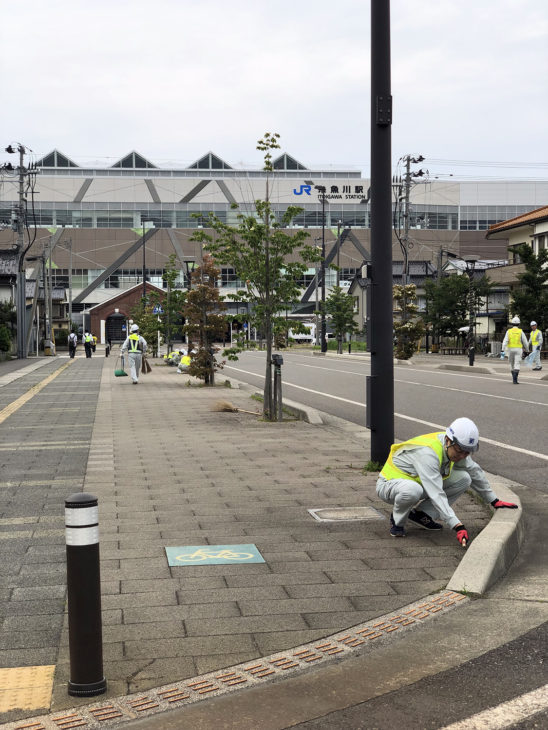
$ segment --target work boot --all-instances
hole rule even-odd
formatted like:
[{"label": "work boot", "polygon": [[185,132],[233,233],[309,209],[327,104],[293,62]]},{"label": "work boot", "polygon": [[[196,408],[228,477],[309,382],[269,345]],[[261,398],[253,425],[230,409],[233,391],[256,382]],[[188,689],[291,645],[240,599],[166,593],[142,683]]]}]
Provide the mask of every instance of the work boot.
[{"label": "work boot", "polygon": [[510,371],[512,372],[513,384],[519,384],[518,381],[518,372],[520,371],[514,370]]}]

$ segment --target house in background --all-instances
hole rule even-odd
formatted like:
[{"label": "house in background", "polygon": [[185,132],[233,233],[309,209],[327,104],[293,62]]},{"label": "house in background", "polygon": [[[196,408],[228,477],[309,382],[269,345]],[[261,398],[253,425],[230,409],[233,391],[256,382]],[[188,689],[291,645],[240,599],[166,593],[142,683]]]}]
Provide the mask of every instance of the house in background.
[{"label": "house in background", "polygon": [[541,250],[548,249],[548,206],[544,206],[530,212],[490,226],[485,238],[489,240],[508,240],[509,265],[490,271],[490,278],[497,283],[506,285],[510,292],[518,285],[517,275],[525,272],[525,267],[515,250],[518,245],[525,244],[531,246],[537,257]]}]

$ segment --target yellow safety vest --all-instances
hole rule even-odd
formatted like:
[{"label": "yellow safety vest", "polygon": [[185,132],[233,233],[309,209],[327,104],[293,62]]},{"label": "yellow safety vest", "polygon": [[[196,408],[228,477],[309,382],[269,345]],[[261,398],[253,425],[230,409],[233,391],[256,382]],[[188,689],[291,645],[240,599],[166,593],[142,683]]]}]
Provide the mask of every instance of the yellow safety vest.
[{"label": "yellow safety vest", "polygon": [[[383,468],[379,474],[386,479],[395,479],[402,478],[411,480],[421,484],[420,477],[411,475],[403,471],[394,464],[393,460],[394,454],[403,447],[411,445],[420,446],[426,446],[430,448],[435,452],[439,459],[440,467],[442,463],[444,452],[443,446],[437,437],[441,434],[445,435],[445,432],[435,432],[419,436],[404,442],[392,445],[388,458]],[[453,462],[449,462],[449,472],[441,478],[447,479],[451,473],[453,466]]]},{"label": "yellow safety vest", "polygon": [[135,334],[130,334],[129,337],[130,342],[129,343],[130,351],[133,352],[140,352],[142,349],[141,345],[139,341],[139,335]]},{"label": "yellow safety vest", "polygon": [[521,335],[522,337],[522,331],[519,327],[514,327],[508,330],[508,348],[521,348],[522,346]]},{"label": "yellow safety vest", "polygon": [[538,344],[539,338],[539,331],[540,330],[536,329],[531,331],[531,335],[530,336],[532,345],[536,347],[539,343]]}]

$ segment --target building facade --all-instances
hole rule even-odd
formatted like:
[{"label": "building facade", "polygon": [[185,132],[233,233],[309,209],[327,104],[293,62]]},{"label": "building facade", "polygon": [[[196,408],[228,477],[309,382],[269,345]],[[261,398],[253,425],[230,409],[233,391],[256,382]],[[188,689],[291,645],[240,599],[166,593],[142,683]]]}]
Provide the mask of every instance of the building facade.
[{"label": "building facade", "polygon": [[[210,213],[229,224],[237,224],[239,214],[254,215],[254,201],[265,197],[267,177],[263,170],[235,168],[210,151],[186,169],[160,168],[135,151],[130,153],[110,167],[82,167],[56,149],[36,162],[38,172],[26,197],[27,223],[35,239],[28,256],[47,256],[51,263],[53,284],[71,291],[74,318],[143,281],[143,273],[150,284],[163,289],[162,275],[170,256],[174,254],[179,272],[177,286],[185,287],[190,262],[199,263],[202,251],[191,235],[198,227],[207,228]],[[429,261],[436,269],[445,250],[462,257],[473,254],[484,260],[508,259],[506,238],[484,236],[489,226],[536,209],[548,200],[548,182],[435,181],[412,183],[407,211],[395,192],[394,201],[393,261],[402,261],[402,226],[406,223],[405,254],[411,261]],[[310,169],[285,152],[273,161],[274,172],[269,175],[268,188],[273,210],[280,218],[290,205],[302,208],[291,227],[308,229],[311,241],[318,245],[324,240],[328,257],[337,248],[336,260],[343,285],[351,282],[370,253],[370,224],[369,181],[356,169]],[[16,244],[16,233],[9,227],[18,202],[18,176],[3,174],[0,187],[0,249],[9,249]],[[226,294],[239,285],[234,272],[226,267],[221,270],[221,287]],[[301,284],[306,302],[314,299],[315,270],[311,268]],[[335,274],[328,269],[326,282],[327,290],[335,283]],[[238,303],[229,303],[229,312],[238,310]],[[28,277],[34,275],[31,261],[27,266]]]}]

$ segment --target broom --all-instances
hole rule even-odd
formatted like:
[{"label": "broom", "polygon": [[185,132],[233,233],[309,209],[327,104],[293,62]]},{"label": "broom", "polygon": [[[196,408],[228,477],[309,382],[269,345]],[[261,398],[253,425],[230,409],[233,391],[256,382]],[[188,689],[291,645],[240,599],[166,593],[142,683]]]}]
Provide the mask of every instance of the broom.
[{"label": "broom", "polygon": [[211,410],[218,412],[230,412],[235,413],[239,412],[246,413],[254,415],[260,415],[259,413],[252,411],[242,409],[235,406],[230,402],[225,400],[221,400],[216,402],[212,407]]},{"label": "broom", "polygon": [[[129,375],[125,372],[124,367],[124,359],[122,355],[122,357],[118,356],[115,366],[114,375],[117,377],[126,376]],[[117,367],[119,362],[121,358],[121,367]]]}]

